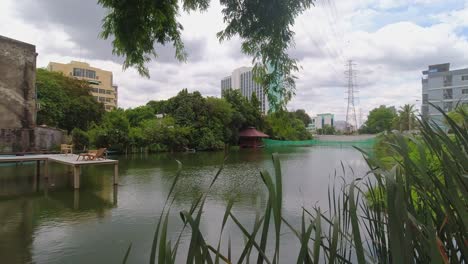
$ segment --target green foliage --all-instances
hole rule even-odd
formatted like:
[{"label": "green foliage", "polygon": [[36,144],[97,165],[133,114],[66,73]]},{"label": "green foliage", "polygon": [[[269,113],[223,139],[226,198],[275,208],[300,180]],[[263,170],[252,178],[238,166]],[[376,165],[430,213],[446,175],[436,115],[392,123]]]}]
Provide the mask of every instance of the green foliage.
[{"label": "green foliage", "polygon": [[394,120],[397,115],[394,107],[387,107],[383,105],[379,107],[374,109],[369,113],[368,118],[364,126],[360,129],[360,133],[367,133],[374,134],[379,133],[385,131],[389,131],[392,129],[392,125]]},{"label": "green foliage", "polygon": [[304,124],[307,127],[312,121],[311,117],[308,115],[304,109],[299,109],[294,112],[293,113],[295,118],[300,119]]},{"label": "green foliage", "polygon": [[[468,251],[466,244],[468,237],[468,192],[466,176],[468,169],[468,132],[449,119],[454,134],[451,138],[439,128],[434,129],[427,123],[421,123],[422,139],[416,139],[398,133],[393,135],[394,143],[389,147],[400,156],[399,162],[389,169],[382,168],[378,160],[365,155],[372,172],[340,188],[334,187],[329,191],[329,209],[325,213],[319,207],[311,211],[303,208],[299,226],[295,226],[282,216],[282,173],[277,153],[273,154],[274,176],[264,169],[260,174],[268,194],[268,200],[263,209],[255,218],[251,232],[234,214],[232,201],[228,202],[220,229],[217,245],[212,245],[205,237],[201,229],[202,220],[205,202],[223,167],[216,174],[205,192],[198,197],[189,209],[180,211],[182,226],[177,241],[173,242],[166,236],[169,228],[168,216],[171,209],[172,191],[176,185],[181,174],[180,166],[165,203],[156,228],[150,256],[150,263],[155,263],[157,257],[159,263],[221,263],[247,263],[252,254],[257,254],[257,263],[280,263],[280,242],[285,229],[293,234],[298,240],[297,263],[465,263],[468,259]],[[245,245],[237,245],[241,252],[237,260],[233,259],[231,252],[231,241],[223,241],[222,236],[226,222],[231,222],[245,238]],[[440,170],[434,171],[428,168],[427,154],[440,161]],[[179,254],[180,238],[185,235],[191,239],[185,254]],[[410,154],[408,144],[411,140],[420,151],[419,159],[413,159]],[[385,200],[385,203],[369,203],[364,196],[366,189],[370,191],[366,197],[372,201]],[[428,152],[422,151],[421,143],[427,146]],[[176,258],[181,255],[187,256],[185,261]],[[189,226],[191,232],[186,232]]]},{"label": "green foliage", "polygon": [[98,123],[105,112],[103,104],[98,102],[90,95],[89,91],[91,88],[86,82],[67,77],[60,73],[48,71],[44,69],[38,69],[36,79],[38,98],[40,108],[37,114],[37,123],[57,127],[71,132],[74,128],[78,128],[82,130],[86,130],[94,123]]},{"label": "green foliage", "polygon": [[[468,129],[468,104],[461,104],[463,105],[458,105],[455,109],[447,114],[449,118],[458,125],[458,126],[463,127],[466,129]],[[449,123],[448,120],[444,123]]]},{"label": "green foliage", "polygon": [[283,111],[280,111],[275,113],[269,114],[266,119],[267,124],[268,128],[267,132],[271,137],[275,139],[288,140],[304,140],[311,139],[312,135],[307,131],[304,123],[300,119],[294,118],[294,114]]},{"label": "green foliage", "polygon": [[[314,0],[286,0],[282,1],[260,0],[221,0],[222,12],[226,28],[217,34],[220,42],[238,36],[243,39],[242,48],[243,52],[253,57],[256,75],[264,87],[268,88],[270,101],[278,105],[277,109],[283,109],[294,93],[295,83],[293,73],[298,70],[297,61],[289,57],[288,51],[294,44],[294,34],[292,30],[296,17],[307,9],[313,4]],[[171,43],[175,49],[175,56],[178,60],[185,61],[187,56],[181,36],[183,28],[177,18],[180,11],[179,1],[175,0],[156,1],[150,0],[130,0],[126,1],[114,0],[99,0],[98,3],[109,11],[103,21],[101,37],[106,38],[113,38],[113,53],[125,57],[124,68],[136,67],[141,75],[149,76],[149,72],[145,65],[152,57],[158,57],[155,48],[156,44],[166,45]],[[184,11],[206,10],[209,6],[210,0],[184,0],[180,2]]]},{"label": "green foliage", "polygon": [[128,109],[127,110],[126,108],[125,113],[130,124],[130,126],[135,127],[140,125],[142,121],[154,118],[155,116],[155,112],[153,108],[149,106],[142,106],[134,108]]},{"label": "green foliage", "polygon": [[96,147],[103,147],[110,148],[116,150],[124,150],[129,144],[129,139],[130,125],[124,110],[120,109],[117,109],[110,112],[107,112],[104,116],[101,123],[92,127],[89,131],[90,140],[92,144]]},{"label": "green foliage", "polygon": [[412,130],[416,127],[417,123],[417,119],[415,113],[414,105],[406,104],[398,111],[398,115],[394,118],[393,124],[393,128],[400,131],[405,131]]},{"label": "green foliage", "polygon": [[317,129],[317,134],[322,135],[334,135],[336,132],[335,128],[332,126],[327,124],[322,127],[324,128]]},{"label": "green foliage", "polygon": [[87,132],[84,131],[78,128],[74,128],[71,133],[74,147],[75,150],[84,150],[88,145],[89,147],[90,140]]},{"label": "green foliage", "polygon": [[[125,110],[119,109],[106,113],[101,122],[94,124],[88,132],[91,144],[96,147],[105,147],[120,151],[150,151],[154,152],[165,151],[183,151],[187,149],[208,150],[219,150],[224,149],[226,144],[237,145],[239,130],[252,126],[261,130],[267,127],[259,108],[255,106],[255,98],[250,102],[237,91],[227,91],[224,98],[204,97],[197,91],[189,92],[183,88],[176,96],[164,101],[150,101],[147,105]],[[284,138],[301,139],[307,139],[311,136],[306,130],[301,120],[294,118],[295,113],[285,113],[285,117],[277,120],[273,118],[273,125],[279,129],[279,135]]]},{"label": "green foliage", "polygon": [[223,98],[230,104],[233,109],[233,111],[229,128],[231,132],[229,143],[233,144],[237,144],[239,139],[238,134],[239,130],[249,127],[255,127],[260,130],[265,129],[265,123],[259,108],[254,105],[255,104],[250,102],[241,94],[239,90],[227,90],[223,92]]},{"label": "green foliage", "polygon": [[148,120],[144,121],[142,125],[142,131],[146,142],[153,144],[159,144],[159,146],[153,146],[161,150],[170,151],[181,151],[189,145],[192,128],[183,126],[177,125],[175,119],[171,117],[165,117],[161,119],[156,119]]}]

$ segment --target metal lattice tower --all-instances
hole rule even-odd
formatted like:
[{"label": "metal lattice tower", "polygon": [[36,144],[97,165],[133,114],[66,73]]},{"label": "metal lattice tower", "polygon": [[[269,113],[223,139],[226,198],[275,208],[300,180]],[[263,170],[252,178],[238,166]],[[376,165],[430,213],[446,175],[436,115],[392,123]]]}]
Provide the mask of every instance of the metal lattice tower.
[{"label": "metal lattice tower", "polygon": [[348,82],[346,94],[347,94],[347,101],[346,122],[346,126],[347,132],[351,133],[357,131],[358,127],[357,117],[356,112],[356,102],[357,98],[356,93],[358,92],[356,82],[356,77],[357,71],[352,67],[357,65],[351,60],[349,60],[347,64],[347,71],[345,71],[346,77]]}]

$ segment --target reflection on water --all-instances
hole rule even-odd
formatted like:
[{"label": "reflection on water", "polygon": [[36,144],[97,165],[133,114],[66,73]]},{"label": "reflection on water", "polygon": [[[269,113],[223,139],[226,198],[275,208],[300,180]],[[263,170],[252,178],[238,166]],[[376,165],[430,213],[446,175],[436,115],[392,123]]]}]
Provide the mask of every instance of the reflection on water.
[{"label": "reflection on water", "polygon": [[[156,220],[162,209],[162,205],[177,171],[177,159],[183,163],[182,175],[175,190],[175,202],[170,216],[171,234],[175,235],[181,224],[178,212],[189,208],[191,203],[200,193],[205,192],[223,160],[224,153],[178,153],[177,154],[137,155],[119,158],[120,186],[114,188],[112,184],[112,168],[105,166],[85,166],[81,180],[81,189],[76,191],[72,187],[72,176],[65,166],[53,164],[50,169],[50,179],[46,181],[35,177],[35,163],[0,167],[0,259],[5,263],[114,263],[120,261],[129,243],[134,243],[129,262],[134,263],[147,262]],[[301,147],[266,150],[243,150],[230,152],[224,168],[209,195],[205,208],[202,226],[208,241],[216,241],[220,223],[228,200],[234,199],[236,203],[233,210],[238,218],[247,224],[254,221],[256,211],[266,203],[267,195],[259,175],[259,169],[272,169],[271,155],[273,151],[279,152],[284,180],[284,216],[293,223],[297,222],[301,206],[310,207],[318,205],[326,209],[328,185],[336,170],[338,175],[342,176],[342,161],[348,177],[352,177],[351,167],[356,176],[362,176],[368,169],[359,152],[350,148]],[[297,253],[295,238],[285,235],[282,257],[285,261]],[[229,225],[226,232],[232,236],[233,242],[244,242],[235,226]]]}]

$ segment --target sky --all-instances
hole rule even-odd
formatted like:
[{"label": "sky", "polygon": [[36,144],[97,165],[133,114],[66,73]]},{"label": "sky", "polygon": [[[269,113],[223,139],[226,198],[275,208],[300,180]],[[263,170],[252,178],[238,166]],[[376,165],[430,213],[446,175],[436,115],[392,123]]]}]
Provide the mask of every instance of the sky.
[{"label": "sky", "polygon": [[[468,0],[316,0],[315,5],[298,17],[293,28],[295,35],[295,45],[288,53],[299,61],[300,70],[296,75],[296,95],[288,105],[289,110],[304,109],[311,115],[328,112],[336,114],[335,120],[345,120],[347,102],[346,97],[347,81],[345,73],[347,60],[352,60],[356,71],[356,107],[358,122],[363,123],[370,110],[381,105],[401,106],[405,104],[420,104],[422,71],[429,65],[450,62],[453,69],[468,67]],[[169,46],[155,46],[158,57],[149,62],[150,78],[141,77],[134,69],[121,70],[123,58],[112,55],[111,41],[100,39],[101,21],[107,12],[94,0],[0,0],[0,35],[34,44],[38,53],[37,62],[38,67],[46,67],[50,61],[66,63],[72,60],[86,61],[95,67],[113,71],[114,81],[119,87],[119,106],[123,108],[137,107],[151,100],[164,100],[176,95],[183,88],[193,91],[198,90],[205,96],[220,96],[220,82],[223,77],[230,75],[233,69],[242,66],[251,66],[251,58],[241,53],[240,46],[241,40],[236,38],[220,43],[215,34],[224,28],[221,12],[222,8],[218,1],[211,1],[211,7],[205,12],[180,13],[180,21],[184,27],[183,38],[189,56],[187,62],[178,62],[174,57],[174,49]]]}]

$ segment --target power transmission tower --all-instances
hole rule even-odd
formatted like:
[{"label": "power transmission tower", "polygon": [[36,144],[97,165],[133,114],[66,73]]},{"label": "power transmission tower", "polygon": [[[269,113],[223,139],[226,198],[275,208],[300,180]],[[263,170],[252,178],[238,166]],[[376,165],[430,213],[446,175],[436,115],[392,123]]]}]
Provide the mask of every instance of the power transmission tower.
[{"label": "power transmission tower", "polygon": [[356,131],[358,127],[356,111],[356,105],[355,105],[357,97],[356,95],[357,91],[356,79],[357,71],[352,67],[357,65],[351,60],[349,60],[347,64],[347,71],[345,71],[346,77],[348,81],[347,92],[346,90],[347,98],[346,125],[346,129],[348,133],[352,133]]}]

